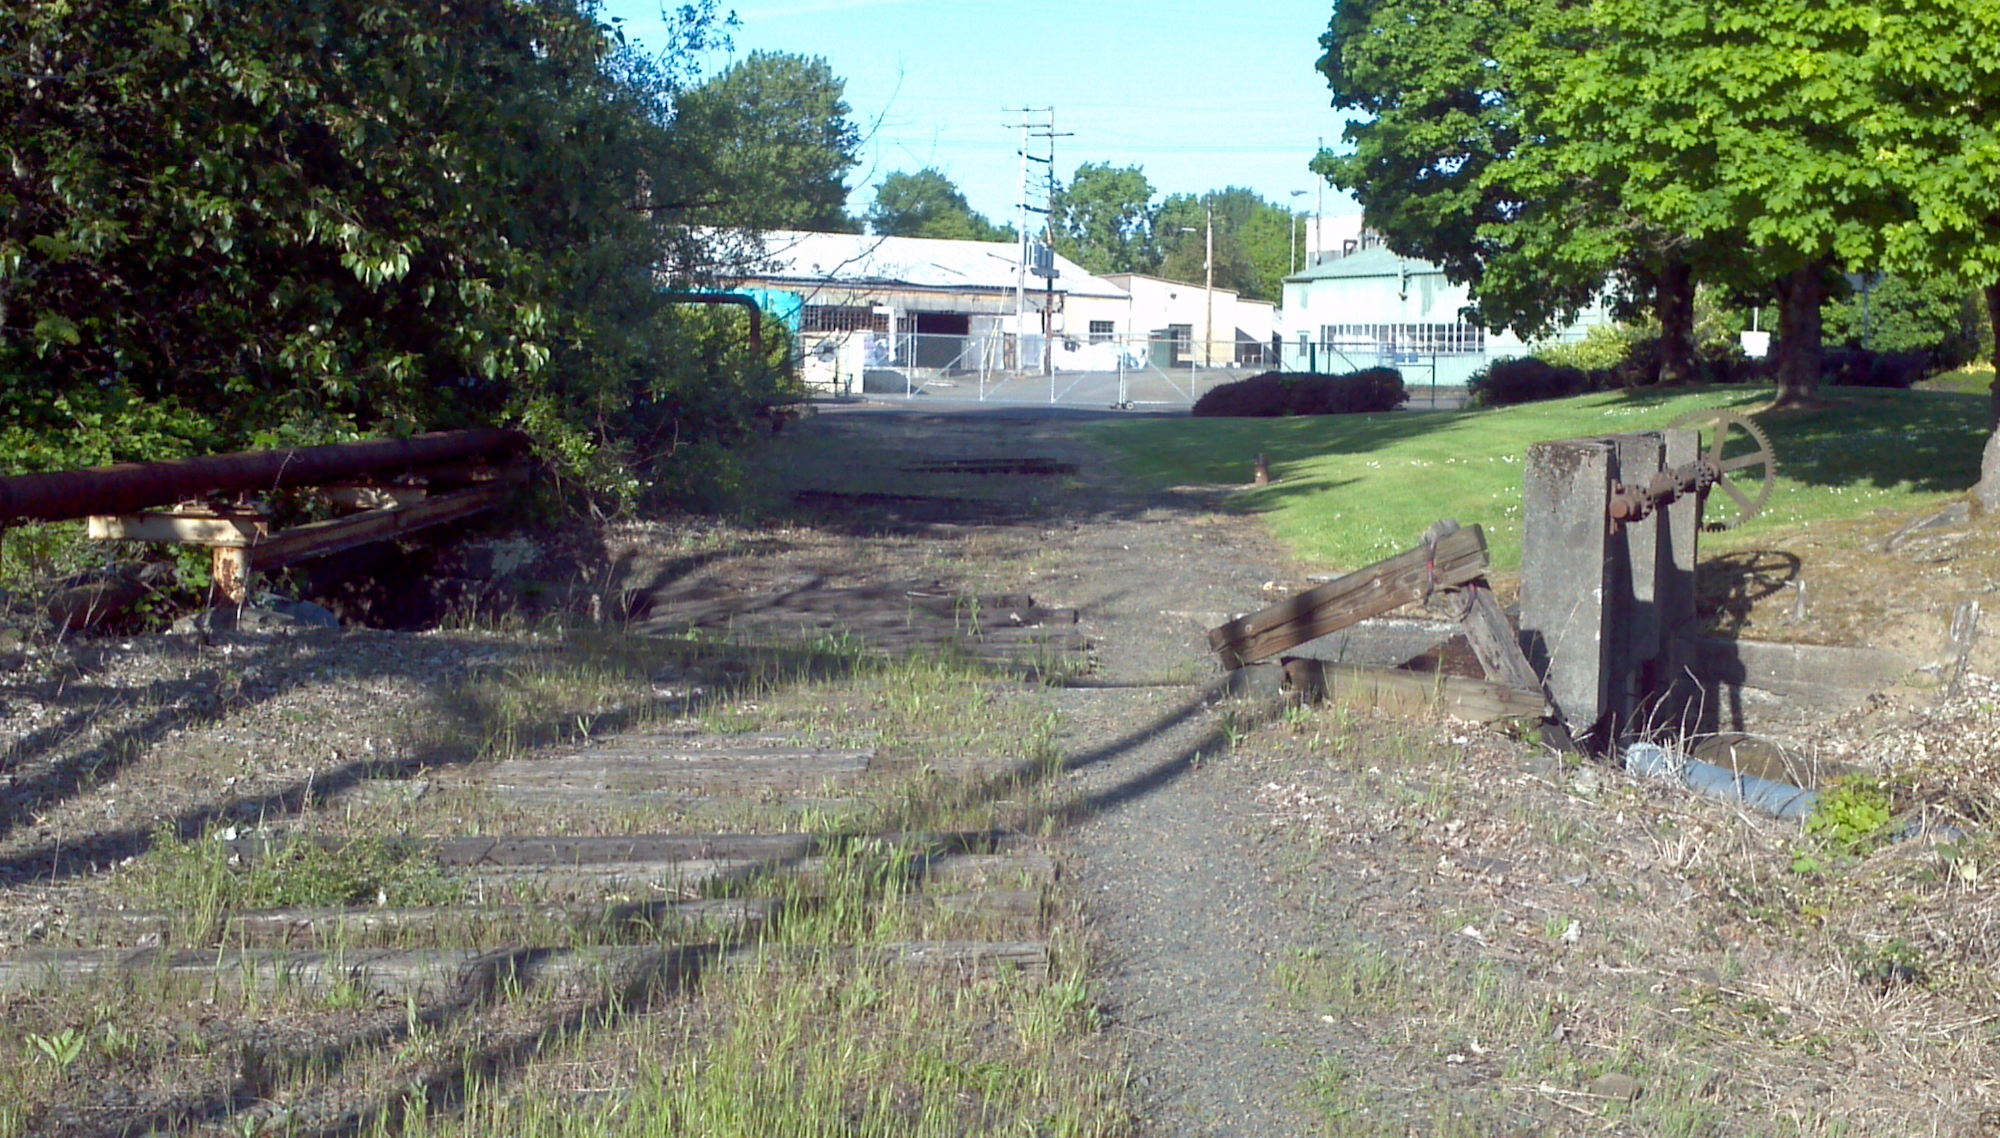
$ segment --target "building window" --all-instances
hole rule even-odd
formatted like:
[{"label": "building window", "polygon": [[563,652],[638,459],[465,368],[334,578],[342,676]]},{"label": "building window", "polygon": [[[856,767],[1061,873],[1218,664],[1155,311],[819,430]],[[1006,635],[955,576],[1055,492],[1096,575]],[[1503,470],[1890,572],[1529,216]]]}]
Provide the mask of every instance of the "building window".
[{"label": "building window", "polygon": [[1110,341],[1114,338],[1115,330],[1115,325],[1113,321],[1105,320],[1090,320],[1089,325],[1089,340],[1094,343]]},{"label": "building window", "polygon": [[878,314],[869,306],[820,306],[808,305],[803,309],[801,331],[823,333],[861,331],[888,332],[888,318],[886,314]]},{"label": "building window", "polygon": [[1485,353],[1485,329],[1463,322],[1450,324],[1366,324],[1322,325],[1321,342],[1331,348],[1353,354],[1371,353],[1387,359],[1400,355],[1476,355]]}]

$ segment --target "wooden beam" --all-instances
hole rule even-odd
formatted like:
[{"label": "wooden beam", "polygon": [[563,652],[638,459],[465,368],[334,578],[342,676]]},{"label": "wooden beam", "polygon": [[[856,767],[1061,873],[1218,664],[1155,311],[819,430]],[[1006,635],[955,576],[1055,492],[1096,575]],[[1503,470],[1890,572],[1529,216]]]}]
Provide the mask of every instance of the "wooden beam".
[{"label": "wooden beam", "polygon": [[[557,925],[603,936],[652,937],[664,930],[711,929],[742,935],[756,931],[778,919],[789,902],[810,911],[817,898],[808,893],[788,902],[774,898],[728,898],[685,901],[671,900],[397,908],[287,908],[230,913],[220,920],[220,943],[230,946],[359,946],[371,937],[464,935],[471,930],[519,929],[532,924]],[[1040,917],[1046,900],[1041,889],[1003,889],[933,894],[921,892],[898,895],[887,903],[912,910],[988,920],[1027,921]],[[154,910],[89,910],[72,915],[63,926],[65,936],[106,946],[144,941],[167,945],[180,914]]]},{"label": "wooden beam", "polygon": [[275,568],[393,538],[474,515],[498,504],[510,488],[502,482],[494,482],[406,506],[365,512],[354,516],[294,527],[250,547],[251,564],[258,569]]},{"label": "wooden beam", "polygon": [[1210,631],[1208,641],[1226,669],[1238,668],[1426,597],[1434,591],[1459,586],[1484,576],[1490,562],[1481,526],[1473,525],[1444,534],[1434,543],[1383,561]]},{"label": "wooden beam", "polygon": [[865,960],[898,968],[967,970],[984,974],[1012,972],[1033,983],[1047,980],[1050,954],[1041,942],[921,941],[857,948],[835,947],[774,950],[760,946],[730,949],[710,944],[678,947],[628,946],[576,949],[544,948],[295,951],[286,949],[196,950],[134,949],[26,949],[0,957],[0,996],[67,988],[95,977],[183,979],[211,989],[266,993],[347,989],[394,998],[457,999],[505,991],[513,987],[571,991],[608,988],[636,995],[654,983],[697,975],[707,969],[793,958]]},{"label": "wooden beam", "polygon": [[1310,658],[1288,658],[1284,663],[1287,683],[1300,698],[1312,702],[1328,698],[1347,705],[1359,705],[1410,718],[1441,712],[1454,717],[1479,722],[1540,718],[1548,712],[1545,696],[1538,690],[1523,690],[1488,681],[1395,669],[1329,664]]},{"label": "wooden beam", "polygon": [[1521,649],[1517,632],[1507,618],[1488,584],[1481,578],[1464,587],[1465,614],[1460,619],[1469,643],[1488,679],[1517,689],[1539,691],[1542,683]]},{"label": "wooden beam", "polygon": [[162,511],[114,516],[91,516],[87,523],[88,537],[93,540],[112,540],[204,545],[219,547],[244,547],[262,540],[268,535],[268,519],[257,513],[226,514]]},{"label": "wooden beam", "polygon": [[90,537],[97,540],[121,540],[203,545],[220,550],[247,550],[247,568],[274,568],[392,538],[476,514],[497,504],[509,488],[505,481],[494,481],[443,496],[415,498],[404,503],[331,520],[301,525],[272,535],[261,515],[199,515],[169,512],[90,517],[88,525]]}]

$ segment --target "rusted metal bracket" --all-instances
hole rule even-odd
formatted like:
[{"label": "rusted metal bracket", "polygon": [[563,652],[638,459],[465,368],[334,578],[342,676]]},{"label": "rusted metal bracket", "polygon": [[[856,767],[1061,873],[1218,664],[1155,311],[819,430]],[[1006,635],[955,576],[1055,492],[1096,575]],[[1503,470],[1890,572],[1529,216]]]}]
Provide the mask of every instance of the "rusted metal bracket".
[{"label": "rusted metal bracket", "polygon": [[1721,472],[1716,462],[1705,456],[1694,461],[1659,473],[1641,485],[1629,485],[1616,480],[1612,481],[1607,512],[1615,534],[1619,525],[1643,519],[1659,508],[1687,494],[1705,495],[1721,478]]}]

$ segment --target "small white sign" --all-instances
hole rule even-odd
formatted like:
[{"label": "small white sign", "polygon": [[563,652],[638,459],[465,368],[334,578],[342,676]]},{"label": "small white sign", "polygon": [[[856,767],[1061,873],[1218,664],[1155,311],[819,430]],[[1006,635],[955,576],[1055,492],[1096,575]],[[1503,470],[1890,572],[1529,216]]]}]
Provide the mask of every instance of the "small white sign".
[{"label": "small white sign", "polygon": [[1741,346],[1747,357],[1754,359],[1762,359],[1768,355],[1770,345],[1771,333],[1766,331],[1743,331],[1741,335]]}]

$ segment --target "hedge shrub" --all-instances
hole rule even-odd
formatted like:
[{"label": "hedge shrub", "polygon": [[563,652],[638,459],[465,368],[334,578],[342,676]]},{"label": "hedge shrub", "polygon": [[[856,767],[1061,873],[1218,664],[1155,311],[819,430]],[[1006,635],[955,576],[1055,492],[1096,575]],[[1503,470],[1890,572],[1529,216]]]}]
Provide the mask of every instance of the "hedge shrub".
[{"label": "hedge shrub", "polygon": [[1392,411],[1408,400],[1401,373],[1393,368],[1377,367],[1340,375],[1268,372],[1209,390],[1195,403],[1192,414],[1204,417],[1272,417],[1363,413]]},{"label": "hedge shrub", "polygon": [[1521,357],[1497,361],[1474,375],[1468,383],[1469,401],[1472,405],[1494,407],[1573,396],[1602,387],[1591,375],[1578,368],[1555,365],[1533,357]]}]

